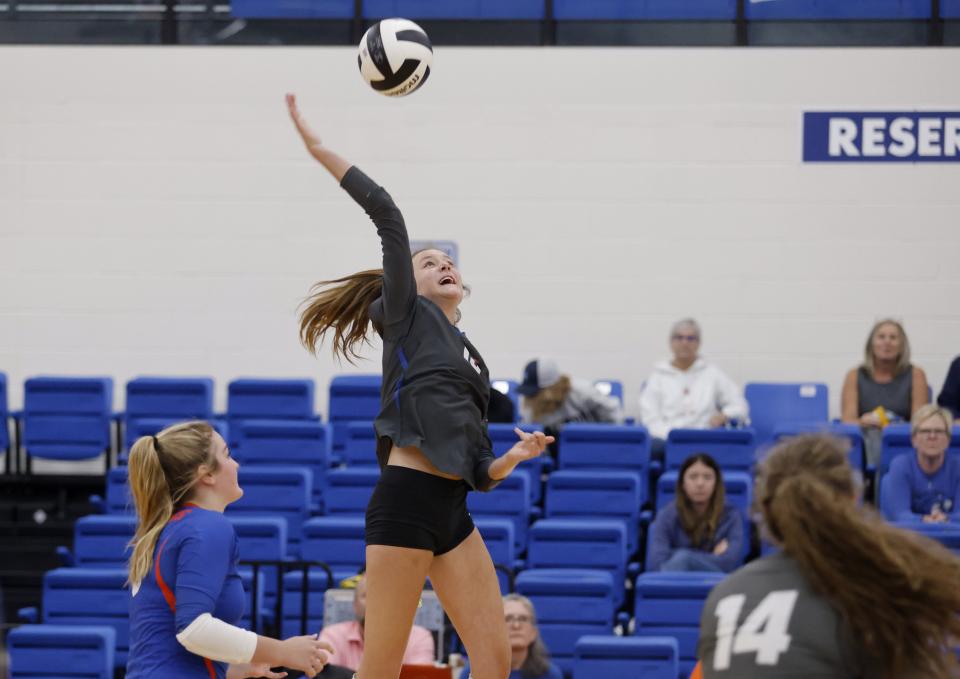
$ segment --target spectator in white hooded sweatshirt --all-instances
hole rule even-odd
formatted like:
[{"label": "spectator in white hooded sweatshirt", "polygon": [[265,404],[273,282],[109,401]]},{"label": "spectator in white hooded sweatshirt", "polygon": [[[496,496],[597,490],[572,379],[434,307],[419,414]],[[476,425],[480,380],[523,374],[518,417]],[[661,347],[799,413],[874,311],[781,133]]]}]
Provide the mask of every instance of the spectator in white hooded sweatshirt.
[{"label": "spectator in white hooded sweatshirt", "polygon": [[748,405],[737,384],[718,368],[699,356],[701,336],[700,327],[694,319],[686,318],[675,323],[671,329],[670,342],[673,359],[662,361],[656,364],[642,391],[640,398],[641,420],[652,436],[652,452],[655,457],[662,457],[665,439],[671,430],[677,428],[701,429],[723,427],[732,419],[745,420],[748,415]]}]

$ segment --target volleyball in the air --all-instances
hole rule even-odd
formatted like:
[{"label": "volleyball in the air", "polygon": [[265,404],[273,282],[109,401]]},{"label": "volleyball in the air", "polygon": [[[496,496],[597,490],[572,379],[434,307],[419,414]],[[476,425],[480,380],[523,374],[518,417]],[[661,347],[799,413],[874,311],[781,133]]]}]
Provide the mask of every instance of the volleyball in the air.
[{"label": "volleyball in the air", "polygon": [[433,54],[431,42],[423,29],[412,21],[399,18],[383,19],[368,29],[359,44],[358,64],[362,76],[375,91],[388,96],[406,96],[420,88],[428,78]]}]

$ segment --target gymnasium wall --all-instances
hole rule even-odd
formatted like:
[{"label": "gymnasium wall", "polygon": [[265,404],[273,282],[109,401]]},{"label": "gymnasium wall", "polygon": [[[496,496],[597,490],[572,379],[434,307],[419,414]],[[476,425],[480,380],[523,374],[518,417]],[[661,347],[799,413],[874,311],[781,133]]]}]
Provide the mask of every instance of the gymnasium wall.
[{"label": "gymnasium wall", "polygon": [[325,412],[326,386],[333,373],[379,371],[379,351],[358,367],[337,364],[326,351],[316,360],[297,345],[296,309],[312,282],[379,264],[379,240],[364,214],[304,152],[285,115],[283,93],[297,91],[307,117],[329,143],[387,187],[403,210],[414,239],[455,239],[472,296],[463,306],[463,326],[498,377],[518,377],[527,359],[548,353],[575,376],[624,380],[629,414],[652,363],[666,356],[668,327],[678,317],[694,315],[704,327],[703,352],[740,381],[814,380],[829,383],[835,412],[844,371],[859,361],[870,324],[887,314],[905,321],[916,357],[938,391],[950,359],[960,351],[960,164],[802,164],[803,110],[960,110],[956,49],[437,49],[430,82],[408,100],[387,100],[364,88],[350,48],[0,48],[0,369],[9,374],[11,408],[21,405],[23,379],[36,374],[106,374],[115,377],[120,408],[124,381],[139,374],[210,375],[217,379],[219,407],[224,405],[226,381],[239,376],[313,376],[318,382],[318,407]]}]

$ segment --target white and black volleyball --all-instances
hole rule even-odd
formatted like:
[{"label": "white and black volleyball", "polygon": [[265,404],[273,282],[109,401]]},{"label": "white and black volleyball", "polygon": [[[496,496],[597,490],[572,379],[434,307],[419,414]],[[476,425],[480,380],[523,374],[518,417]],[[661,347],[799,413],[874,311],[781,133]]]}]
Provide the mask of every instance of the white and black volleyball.
[{"label": "white and black volleyball", "polygon": [[359,44],[358,64],[362,76],[375,91],[388,96],[406,96],[420,88],[428,78],[433,55],[431,42],[423,29],[412,21],[399,18],[383,19],[368,29]]}]

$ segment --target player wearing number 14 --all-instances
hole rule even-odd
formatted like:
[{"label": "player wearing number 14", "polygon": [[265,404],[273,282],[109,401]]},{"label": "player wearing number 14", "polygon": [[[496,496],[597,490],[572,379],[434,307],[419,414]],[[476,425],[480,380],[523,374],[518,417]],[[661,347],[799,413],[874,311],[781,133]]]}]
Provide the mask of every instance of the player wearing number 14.
[{"label": "player wearing number 14", "polygon": [[827,436],[811,435],[794,438],[776,447],[760,466],[754,498],[769,538],[782,549],[747,565],[717,585],[708,597],[701,617],[698,655],[703,679],[946,679],[960,676],[953,648],[960,634],[960,560],[934,541],[893,527],[857,506],[857,490],[843,444]]}]

